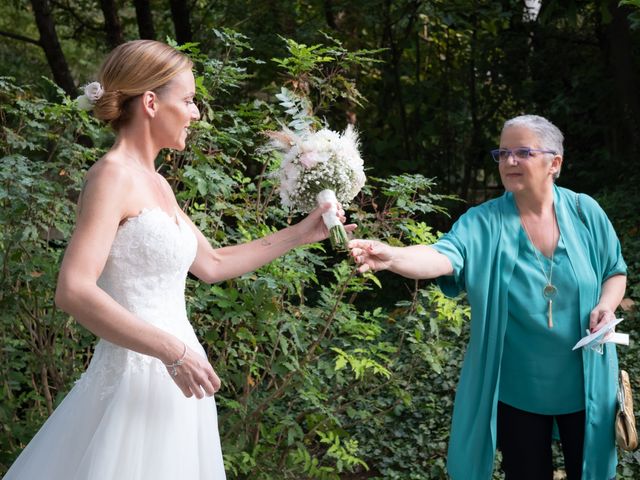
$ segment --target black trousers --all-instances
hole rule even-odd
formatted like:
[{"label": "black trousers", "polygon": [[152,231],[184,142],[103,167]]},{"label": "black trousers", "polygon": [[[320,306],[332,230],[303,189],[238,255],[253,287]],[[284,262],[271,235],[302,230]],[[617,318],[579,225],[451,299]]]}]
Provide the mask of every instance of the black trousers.
[{"label": "black trousers", "polygon": [[544,415],[527,412],[499,402],[497,418],[497,442],[502,454],[502,468],[505,474],[505,480],[553,480],[552,441],[552,430],[554,417],[558,425],[567,476],[567,480],[580,480],[582,473],[583,449],[585,425],[585,410],[574,413],[561,415]]}]

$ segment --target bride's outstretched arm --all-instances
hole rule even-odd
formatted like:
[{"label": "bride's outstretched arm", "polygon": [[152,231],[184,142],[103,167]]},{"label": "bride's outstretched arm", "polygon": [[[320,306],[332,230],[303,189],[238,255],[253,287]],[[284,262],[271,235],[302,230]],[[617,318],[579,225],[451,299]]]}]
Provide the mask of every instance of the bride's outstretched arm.
[{"label": "bride's outstretched arm", "polygon": [[[190,269],[192,273],[204,282],[213,283],[235,277],[253,271],[279,257],[293,248],[309,243],[320,241],[327,238],[329,233],[322,219],[322,214],[327,208],[317,208],[304,219],[296,224],[259,239],[246,243],[214,249],[203,235],[191,221],[185,213],[183,217],[191,226],[198,239],[197,255]],[[338,215],[341,221],[345,220],[344,211],[339,208]],[[352,231],[357,227],[353,224],[344,226],[347,231]]]},{"label": "bride's outstretched arm", "polygon": [[[91,332],[112,343],[138,352],[156,357],[166,364],[171,364],[183,355],[185,344],[174,336],[140,319],[119,304],[97,285],[97,281],[104,267],[119,224],[126,211],[127,194],[132,190],[130,176],[120,167],[105,162],[100,165],[96,165],[88,175],[86,186],[83,192],[76,227],[64,256],[58,280],[55,301],[57,306],[71,315]],[[202,390],[211,395],[220,387],[220,381],[207,360],[189,348],[178,377],[172,377],[186,396],[196,395],[200,399],[204,394]]]}]

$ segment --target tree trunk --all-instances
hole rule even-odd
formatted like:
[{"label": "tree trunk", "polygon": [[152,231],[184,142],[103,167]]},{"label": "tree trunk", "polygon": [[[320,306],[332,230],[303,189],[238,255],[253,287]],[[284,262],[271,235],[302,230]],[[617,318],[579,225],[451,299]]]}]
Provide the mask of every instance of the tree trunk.
[{"label": "tree trunk", "polygon": [[615,92],[620,110],[620,121],[622,145],[626,144],[626,151],[622,153],[630,159],[636,159],[640,153],[640,104],[637,90],[638,80],[634,64],[633,49],[626,9],[618,7],[618,0],[610,0],[609,7],[613,19],[606,27],[606,33],[608,48],[608,58],[612,68],[612,73],[616,87]]},{"label": "tree trunk", "polygon": [[52,71],[55,81],[68,95],[73,96],[77,94],[77,89],[57,36],[55,25],[48,0],[31,0],[37,27],[40,35],[40,43],[45,53],[49,65]]},{"label": "tree trunk", "polygon": [[451,48],[451,29],[445,26],[445,36],[444,43],[445,51],[444,70],[443,74],[444,78],[442,97],[443,101],[442,103],[444,115],[444,122],[442,128],[442,136],[444,143],[443,149],[447,164],[446,167],[446,188],[448,192],[454,187],[454,177],[456,173],[456,163],[454,158],[455,146],[455,137],[451,123],[451,114],[452,110],[451,101],[451,74],[452,64],[451,59],[452,55]]},{"label": "tree trunk", "polygon": [[149,0],[134,0],[137,21],[139,32],[140,39],[155,39],[155,33],[151,9]]},{"label": "tree trunk", "polygon": [[391,67],[387,74],[391,77],[390,81],[392,85],[388,85],[394,90],[391,96],[398,110],[400,121],[400,132],[404,154],[405,161],[409,161],[413,164],[411,152],[411,142],[407,124],[406,108],[403,96],[403,90],[399,72],[400,53],[393,30],[393,22],[391,16],[391,0],[385,0],[384,31],[383,37],[390,53],[390,58],[388,63]]},{"label": "tree trunk", "polygon": [[177,43],[182,44],[187,43],[192,41],[192,37],[189,8],[187,4],[184,0],[170,0],[170,7],[175,30]]},{"label": "tree trunk", "polygon": [[335,19],[333,0],[324,0],[324,9],[325,17],[327,24],[331,29],[335,30],[337,27]]},{"label": "tree trunk", "polygon": [[103,14],[105,23],[104,24],[108,47],[112,49],[123,43],[123,33],[121,24],[118,16],[117,7],[114,0],[100,0],[100,4]]},{"label": "tree trunk", "polygon": [[472,15],[472,34],[470,42],[469,69],[468,87],[469,91],[469,106],[471,117],[472,128],[468,154],[465,159],[464,172],[461,189],[461,197],[465,200],[471,199],[473,205],[475,202],[476,187],[475,182],[479,160],[479,144],[480,137],[478,115],[478,104],[476,70],[477,22],[477,15]]}]

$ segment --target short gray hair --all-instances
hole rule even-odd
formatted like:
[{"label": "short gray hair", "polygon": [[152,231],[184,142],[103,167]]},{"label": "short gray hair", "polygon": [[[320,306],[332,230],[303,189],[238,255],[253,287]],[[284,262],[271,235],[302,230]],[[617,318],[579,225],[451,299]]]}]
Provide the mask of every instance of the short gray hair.
[{"label": "short gray hair", "polygon": [[[541,143],[540,148],[556,151],[557,155],[563,156],[564,151],[563,146],[564,137],[559,128],[547,119],[541,116],[535,115],[521,115],[505,121],[502,131],[513,126],[518,126],[527,128],[535,134]],[[554,175],[554,179],[559,178],[560,170]]]}]

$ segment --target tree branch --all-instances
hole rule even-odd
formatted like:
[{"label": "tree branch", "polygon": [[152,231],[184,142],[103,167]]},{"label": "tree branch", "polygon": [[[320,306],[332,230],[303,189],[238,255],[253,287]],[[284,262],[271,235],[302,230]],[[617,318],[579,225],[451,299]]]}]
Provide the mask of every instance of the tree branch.
[{"label": "tree branch", "polygon": [[[97,32],[102,31],[102,29],[97,23],[93,23],[89,20],[81,17],[73,8],[60,2],[56,0],[51,0],[51,4],[60,9],[66,12],[72,16],[78,23],[81,28],[85,28],[89,30]],[[76,38],[77,30],[76,28],[76,33],[71,38]]]},{"label": "tree branch", "polygon": [[39,47],[42,47],[40,40],[32,39],[32,38],[6,31],[0,30],[0,35],[8,37],[13,39],[22,41],[33,44]]}]

